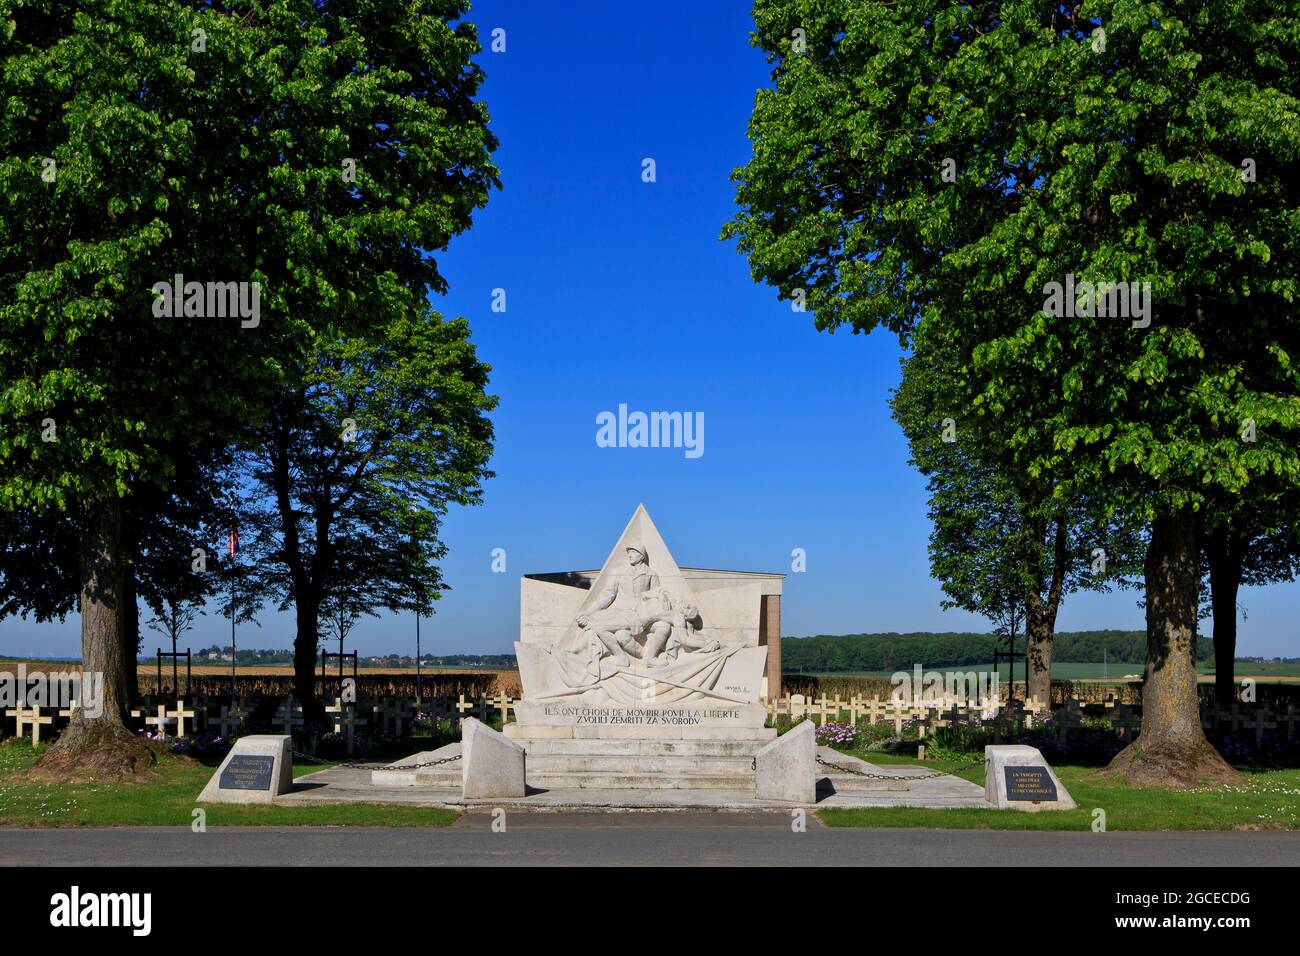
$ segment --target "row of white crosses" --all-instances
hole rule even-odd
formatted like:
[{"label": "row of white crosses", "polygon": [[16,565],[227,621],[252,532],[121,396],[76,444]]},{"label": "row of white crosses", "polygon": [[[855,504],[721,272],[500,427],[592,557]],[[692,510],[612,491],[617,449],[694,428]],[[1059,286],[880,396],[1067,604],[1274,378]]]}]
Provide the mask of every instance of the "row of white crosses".
[{"label": "row of white crosses", "polygon": [[154,727],[162,736],[168,736],[167,727],[176,727],[176,733],[170,736],[182,737],[186,736],[186,720],[192,720],[196,715],[195,710],[187,709],[183,700],[179,700],[174,709],[169,710],[166,704],[160,703],[156,705],[156,714],[150,714],[143,708],[131,710],[131,715],[138,718],[142,717],[146,725]]},{"label": "row of white crosses", "polygon": [[302,715],[302,708],[298,701],[292,698],[285,698],[272,720],[272,725],[283,734],[291,735],[294,729],[301,726],[305,723],[305,719]]},{"label": "row of white crosses", "polygon": [[474,701],[467,701],[464,695],[461,694],[458,701],[454,706],[458,713],[463,717],[470,713],[481,721],[485,721],[489,718],[487,712],[489,706],[486,698],[481,697]]},{"label": "row of white crosses", "polygon": [[[402,698],[385,698],[370,704],[369,710],[386,731],[400,736],[404,724],[413,718],[412,701]],[[325,708],[333,721],[335,732],[342,733],[349,738],[349,752],[356,728],[368,726],[369,721],[357,715],[357,705],[345,705],[341,698],[336,698],[333,704]],[[280,733],[289,734],[306,723],[301,705],[296,699],[286,698],[280,705],[271,723]],[[468,702],[462,694],[458,703],[454,705],[459,712],[475,711],[485,720],[489,707],[501,711],[504,722],[515,703],[507,694]],[[248,706],[238,703],[233,707],[222,704],[218,722],[222,736],[226,736],[249,716]],[[176,723],[178,717],[195,717],[194,711],[165,711],[164,705],[158,705],[158,717],[146,717],[146,723],[162,726],[169,726]],[[178,729],[178,735],[184,736],[183,718]]]},{"label": "row of white crosses", "polygon": [[369,724],[367,720],[358,716],[355,705],[347,704],[340,698],[335,698],[334,703],[325,707],[325,711],[332,721],[334,732],[344,734],[347,753],[354,753],[355,733],[357,727],[363,727]]},{"label": "row of white crosses", "polygon": [[[55,715],[43,714],[46,708],[18,706],[13,712],[16,723],[16,736],[24,736],[24,727],[31,727],[31,740],[34,745],[39,743],[42,728],[48,726],[53,730]],[[146,723],[157,727],[161,730],[167,726],[179,724],[178,736],[184,736],[184,721],[195,716],[194,711],[186,710],[182,702],[175,712],[167,713],[165,705],[158,705],[156,716],[145,716]],[[57,716],[69,722],[79,708],[78,702],[72,699],[66,708],[57,710]],[[137,709],[130,712],[132,716],[139,717],[144,716],[144,710]]]},{"label": "row of white crosses", "polygon": [[[215,726],[220,736],[226,738],[238,732],[252,712],[251,704],[237,699],[233,704],[221,703],[218,716],[209,717],[207,700],[196,696],[191,706],[182,698],[170,706],[158,694],[145,696],[143,706],[131,710],[131,716],[143,720],[147,726],[164,735],[182,737],[206,724]],[[458,701],[444,700],[448,710],[455,709],[462,715],[471,712],[485,721],[491,709],[499,710],[504,724],[517,701],[508,695],[468,700],[461,694]],[[369,707],[385,730],[400,735],[404,724],[413,717],[412,700],[384,698]],[[16,736],[24,736],[29,730],[33,744],[39,743],[44,727],[54,728],[55,716],[45,712],[49,708],[20,706],[10,711],[16,722]],[[334,704],[325,708],[333,719],[334,731],[345,735],[349,753],[353,751],[356,728],[369,726],[369,721],[359,716],[355,705],[345,705],[337,698]],[[301,706],[296,700],[286,699],[278,709],[271,724],[287,735],[305,723]],[[75,700],[57,712],[58,717],[70,721],[78,705]]]},{"label": "row of white crosses", "polygon": [[467,701],[462,693],[454,708],[463,716],[472,710],[475,716],[485,722],[488,718],[488,710],[493,709],[500,711],[503,725],[508,721],[510,711],[514,709],[518,701],[505,694],[501,694],[494,697],[481,697],[474,701]]},{"label": "row of white crosses", "polygon": [[1295,704],[1289,704],[1285,712],[1274,712],[1274,718],[1278,726],[1286,726],[1286,735],[1290,738],[1294,739],[1297,735],[1297,726],[1300,726],[1300,711]]},{"label": "row of white crosses", "polygon": [[[335,732],[343,735],[348,753],[354,753],[356,729],[368,726],[370,722],[358,713],[368,711],[384,732],[401,735],[403,726],[417,714],[420,702],[405,698],[383,698],[376,702],[370,702],[368,707],[349,704],[336,697],[333,703],[325,708]],[[486,721],[490,708],[500,711],[503,723],[509,719],[509,714],[517,702],[508,695],[503,694],[496,697],[467,700],[462,693],[457,702],[445,702],[463,716],[470,713]]]},{"label": "row of white crosses", "polygon": [[[31,741],[34,746],[40,743],[41,727],[50,726],[52,730],[55,716],[43,714],[44,708],[36,706],[30,708],[20,705],[13,710],[12,715],[16,720],[15,736],[20,737],[24,736],[24,728],[30,726],[31,730]],[[75,699],[70,701],[67,707],[57,710],[57,716],[70,721],[79,705]]]},{"label": "row of white crosses", "polygon": [[[155,727],[158,732],[168,736],[168,728],[175,728],[175,737],[187,737],[187,730],[197,731],[201,723],[212,723],[208,717],[206,699],[197,697],[191,710],[183,699],[178,699],[175,705],[169,709],[166,703],[153,703],[157,699],[151,695],[146,700],[146,706],[131,710],[132,717],[142,718],[147,726]],[[245,703],[237,700],[233,705],[221,704],[219,716],[215,720],[221,737],[229,737],[241,728],[252,709]]]},{"label": "row of white crosses", "polygon": [[[929,721],[938,721],[941,727],[972,712],[991,714],[997,706],[991,701],[983,708],[969,708],[951,696],[939,695],[927,702],[918,703],[907,700],[881,700],[877,694],[868,699],[855,696],[844,702],[837,694],[834,698],[821,697],[818,701],[797,693],[787,698],[778,698],[767,701],[767,709],[774,719],[785,714],[795,718],[804,716],[818,717],[822,723],[839,720],[846,711],[852,725],[864,716],[872,724],[894,722],[896,734],[901,735],[903,722],[923,718]],[[945,719],[938,715],[946,711],[949,716]]]},{"label": "row of white crosses", "polygon": [[[1023,703],[1016,699],[1000,707],[992,702],[982,707],[965,707],[954,698],[941,698],[942,707],[922,706],[906,701],[881,701],[877,695],[867,700],[856,696],[845,702],[838,697],[813,702],[798,694],[768,703],[772,714],[817,715],[824,720],[838,720],[846,710],[853,724],[863,715],[871,723],[894,722],[896,734],[901,735],[904,720],[923,718],[921,730],[923,737],[940,728],[953,726],[970,716],[1001,717],[1000,724],[1008,729],[1021,725],[1031,729],[1048,706],[1033,699]],[[1265,708],[1252,707],[1242,714],[1234,704],[1229,716],[1233,732],[1240,726],[1255,730],[1257,739],[1262,739],[1264,732],[1284,724],[1289,736],[1294,736],[1300,717],[1295,705],[1289,705],[1286,713],[1271,716]],[[505,694],[468,701],[462,693],[453,706],[460,715],[472,714],[486,721],[490,710],[499,710],[504,724],[517,701]],[[410,718],[410,703],[404,699],[385,698],[370,707],[385,732],[401,733],[402,722]],[[1109,696],[1104,703],[1110,723],[1129,740],[1139,729],[1141,720],[1132,707]],[[334,716],[334,731],[348,736],[350,753],[355,728],[369,723],[355,714],[355,707],[347,710],[338,698],[333,706],[325,709]],[[1052,715],[1065,740],[1070,730],[1083,726],[1082,706],[1076,698],[1069,698]],[[299,704],[285,700],[274,723],[286,733],[303,723]]]},{"label": "row of white crosses", "polygon": [[[850,723],[855,724],[863,717],[871,724],[893,723],[895,736],[902,736],[904,723],[910,720],[919,721],[918,731],[922,738],[941,728],[950,727],[973,717],[996,720],[995,734],[1000,735],[1021,726],[1032,728],[1037,721],[1051,713],[1065,733],[1082,725],[1081,704],[1073,698],[1068,699],[1064,707],[1053,714],[1047,704],[1032,698],[1024,702],[1014,699],[1004,704],[992,700],[975,706],[967,706],[952,696],[939,695],[931,704],[891,699],[882,701],[877,694],[868,699],[855,696],[844,702],[839,697],[814,699],[796,694],[768,701],[767,710],[775,718],[781,715],[819,717],[821,721],[838,720],[847,712]],[[1141,721],[1128,706],[1108,700],[1106,705],[1116,725],[1130,736]]]},{"label": "row of white crosses", "polygon": [[[500,713],[504,724],[519,700],[506,694],[468,699],[462,693],[456,701],[449,698],[419,701],[411,697],[394,697],[364,698],[358,702],[345,704],[341,698],[336,697],[333,704],[326,707],[326,712],[334,717],[335,732],[343,733],[341,718],[345,708],[351,708],[357,713],[369,714],[375,724],[386,732],[400,735],[403,727],[422,711],[435,712],[455,710],[461,716],[471,715],[486,721],[493,710]],[[289,722],[283,719],[291,714],[297,716],[298,711],[287,712],[283,703],[275,722],[278,727],[290,728],[300,725],[300,721]],[[354,716],[353,721],[356,726],[366,726],[370,722]]]},{"label": "row of white crosses", "polygon": [[252,713],[249,705],[237,699],[232,705],[222,704],[217,719],[218,733],[221,738],[227,738],[243,727],[244,720]]},{"label": "row of white crosses", "polygon": [[[775,717],[786,714],[792,717],[819,716],[823,721],[839,719],[846,711],[852,724],[862,717],[873,724],[894,722],[895,735],[901,736],[903,723],[909,719],[922,718],[921,737],[938,729],[954,725],[962,719],[976,714],[997,718],[995,733],[1001,734],[1022,725],[1032,729],[1038,714],[1048,710],[1060,731],[1062,740],[1068,739],[1069,732],[1083,725],[1082,705],[1077,698],[1067,698],[1061,707],[1052,712],[1043,702],[1032,699],[1025,702],[1014,700],[997,707],[991,703],[986,707],[966,708],[951,699],[942,700],[942,707],[922,707],[907,701],[881,701],[877,695],[867,700],[856,696],[845,702],[839,698],[814,700],[797,694],[767,702],[767,710]],[[1271,711],[1266,707],[1233,705],[1223,711],[1211,704],[1202,710],[1202,725],[1209,731],[1218,723],[1228,724],[1233,734],[1242,729],[1254,731],[1257,742],[1262,740],[1266,732],[1283,727],[1288,737],[1295,737],[1300,724],[1300,709],[1290,703],[1284,711]],[[1102,702],[1110,723],[1127,741],[1140,731],[1141,719],[1134,707],[1110,695]]]},{"label": "row of white crosses", "polygon": [[[24,726],[31,725],[31,743],[36,746],[39,742],[41,726],[52,725],[54,720],[53,716],[43,716],[41,712],[42,708],[38,707],[26,708],[19,706],[13,711],[16,722],[16,736],[20,737],[24,735]],[[68,712],[70,717],[70,707]]]},{"label": "row of white crosses", "polygon": [[411,720],[413,713],[409,702],[404,699],[394,699],[384,698],[380,703],[379,707],[374,710],[378,720],[382,722],[383,733],[391,733],[395,736],[400,736],[404,725]]},{"label": "row of white crosses", "polygon": [[1261,741],[1267,731],[1283,727],[1287,737],[1295,738],[1300,719],[1300,713],[1295,704],[1288,704],[1286,710],[1271,711],[1267,708],[1254,705],[1243,706],[1235,701],[1230,707],[1222,708],[1215,704],[1208,705],[1202,709],[1201,717],[1202,725],[1207,731],[1212,730],[1218,725],[1226,724],[1233,735],[1237,734],[1239,729],[1254,730],[1257,743]]}]

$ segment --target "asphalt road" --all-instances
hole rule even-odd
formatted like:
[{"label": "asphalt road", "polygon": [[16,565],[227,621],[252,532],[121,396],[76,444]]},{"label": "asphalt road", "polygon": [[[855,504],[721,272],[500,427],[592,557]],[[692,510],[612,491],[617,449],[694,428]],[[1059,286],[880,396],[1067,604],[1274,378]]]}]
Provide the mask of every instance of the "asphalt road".
[{"label": "asphalt road", "polygon": [[966,830],[831,829],[808,817],[806,833],[792,832],[789,815],[781,813],[510,813],[503,832],[493,832],[491,814],[475,812],[446,828],[223,827],[196,834],[185,828],[0,829],[0,865],[10,866],[181,865],[257,866],[262,865],[344,866],[391,865],[463,866],[476,865],[714,865],[1077,866],[1295,866],[1300,859],[1300,831],[1111,833]]}]

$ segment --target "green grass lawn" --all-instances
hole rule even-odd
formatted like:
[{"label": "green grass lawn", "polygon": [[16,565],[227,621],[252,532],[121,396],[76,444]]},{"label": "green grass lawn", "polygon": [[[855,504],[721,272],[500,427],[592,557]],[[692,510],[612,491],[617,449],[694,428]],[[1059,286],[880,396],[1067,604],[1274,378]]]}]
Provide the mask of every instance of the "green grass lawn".
[{"label": "green grass lawn", "polygon": [[[191,826],[196,797],[216,768],[168,756],[143,780],[131,783],[58,785],[32,783],[10,779],[15,772],[30,766],[41,752],[25,740],[10,740],[0,747],[0,826]],[[205,804],[207,826],[259,825],[378,826],[446,826],[459,816],[452,810],[373,804],[336,804],[293,806],[242,806],[227,804]],[[294,766],[294,777],[324,769],[322,765]]]},{"label": "green grass lawn", "polygon": [[[819,818],[829,826],[872,827],[978,828],[1028,830],[1090,830],[1095,807],[1105,811],[1105,826],[1108,831],[1264,828],[1300,829],[1300,769],[1261,770],[1239,767],[1246,779],[1241,787],[1187,791],[1140,790],[1097,775],[1100,768],[1064,765],[1052,767],[1079,807],[1072,811],[1048,811],[1033,813],[1012,810],[880,808],[876,809],[829,808],[818,811]],[[876,764],[910,764],[950,772],[968,761],[924,761],[873,752],[854,752],[855,756]],[[983,764],[956,774],[983,787]]]},{"label": "green grass lawn", "polygon": [[[1300,828],[1300,769],[1264,770],[1241,768],[1246,778],[1244,786],[1189,792],[1137,790],[1097,776],[1098,768],[1065,765],[1053,768],[1078,804],[1077,810],[1034,813],[972,809],[929,810],[908,808],[822,809],[817,814],[829,826],[1089,830],[1095,807],[1105,810],[1107,831],[1258,828]],[[117,784],[48,785],[12,780],[12,774],[31,765],[40,752],[23,739],[0,745],[0,826],[191,826],[195,798],[216,768],[167,756],[143,781]],[[205,806],[207,825],[444,826],[456,821],[456,812],[442,809],[370,804],[336,804],[293,806],[243,806],[220,804]],[[913,758],[875,752],[854,753],[875,764],[913,764],[935,770],[954,771],[964,762],[956,760],[918,762]],[[983,786],[982,765],[957,772],[959,776]],[[294,767],[295,777],[323,769],[314,765]]]}]

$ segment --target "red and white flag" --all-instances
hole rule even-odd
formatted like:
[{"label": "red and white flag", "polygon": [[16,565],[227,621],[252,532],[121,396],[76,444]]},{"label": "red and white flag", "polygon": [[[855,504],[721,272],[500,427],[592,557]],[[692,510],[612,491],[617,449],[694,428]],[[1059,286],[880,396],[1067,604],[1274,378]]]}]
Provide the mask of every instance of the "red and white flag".
[{"label": "red and white flag", "polygon": [[229,533],[228,542],[228,555],[233,558],[236,554],[238,541],[237,529],[232,525]]}]

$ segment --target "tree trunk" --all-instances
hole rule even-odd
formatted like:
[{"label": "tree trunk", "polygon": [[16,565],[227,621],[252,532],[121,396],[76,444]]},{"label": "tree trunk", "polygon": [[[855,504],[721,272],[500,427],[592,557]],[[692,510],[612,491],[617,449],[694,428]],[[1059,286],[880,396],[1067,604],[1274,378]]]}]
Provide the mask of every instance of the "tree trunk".
[{"label": "tree trunk", "polygon": [[300,702],[307,726],[326,724],[326,713],[315,692],[315,669],[319,639],[319,623],[321,567],[321,541],[327,539],[327,533],[318,538],[316,550],[309,562],[304,560],[291,491],[289,460],[289,435],[282,427],[274,431],[270,454],[272,465],[272,481],[283,537],[282,550],[289,574],[295,609],[297,629],[294,644],[294,697]]},{"label": "tree trunk", "polygon": [[[96,702],[84,693],[83,708],[75,711],[68,728],[34,766],[31,775],[44,778],[114,780],[141,773],[156,763],[156,752],[127,728],[125,721],[129,705],[123,635],[124,611],[124,566],[122,558],[122,502],[114,497],[88,502],[84,508],[80,533],[81,615],[83,680],[100,679],[100,700]],[[97,703],[97,713],[87,713]]]},{"label": "tree trunk", "polygon": [[1051,698],[1051,663],[1053,646],[1054,622],[1049,620],[1042,600],[1033,588],[1027,588],[1026,593],[1026,612],[1025,617],[1026,639],[1026,657],[1028,664],[1027,700],[1034,700],[1050,708]]},{"label": "tree trunk", "polygon": [[1207,741],[1200,722],[1195,655],[1200,568],[1199,517],[1189,509],[1160,514],[1153,523],[1145,567],[1145,586],[1148,645],[1143,691],[1143,715],[1140,735],[1113,759],[1105,773],[1122,776],[1131,785],[1190,789],[1207,780],[1238,782],[1240,778]]},{"label": "tree trunk", "polygon": [[319,635],[319,598],[313,593],[298,592],[295,597],[297,628],[294,646],[294,695],[301,705],[308,725],[325,723],[324,705],[316,697],[316,666],[318,659]]},{"label": "tree trunk", "polygon": [[1045,600],[1040,593],[1041,585],[1026,590],[1026,657],[1028,664],[1027,698],[1039,701],[1048,708],[1051,704],[1051,670],[1055,624],[1070,560],[1068,534],[1068,522],[1062,517],[1054,522],[1054,537],[1051,555],[1050,581]]},{"label": "tree trunk", "polygon": [[1237,635],[1236,609],[1238,592],[1242,575],[1243,555],[1241,549],[1233,547],[1233,536],[1228,529],[1220,528],[1212,535],[1207,547],[1213,621],[1213,637],[1215,661],[1215,693],[1217,702],[1225,706],[1232,704],[1236,698],[1235,671],[1235,654]]}]

